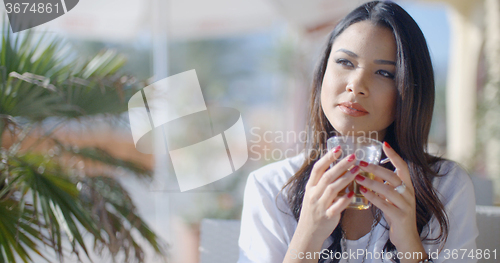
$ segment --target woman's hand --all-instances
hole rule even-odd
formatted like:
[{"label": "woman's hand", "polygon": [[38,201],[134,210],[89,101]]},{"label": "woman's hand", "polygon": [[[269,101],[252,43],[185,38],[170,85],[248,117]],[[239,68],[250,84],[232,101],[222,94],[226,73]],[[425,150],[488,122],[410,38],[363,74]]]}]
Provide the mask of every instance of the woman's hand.
[{"label": "woman's hand", "polygon": [[355,158],[354,154],[346,157],[329,169],[331,163],[337,160],[340,155],[340,147],[338,147],[328,153],[316,162],[312,169],[310,177],[306,185],[305,190],[300,217],[297,228],[297,232],[308,235],[315,238],[315,243],[321,245],[336,227],[339,223],[342,211],[349,205],[353,192],[339,197],[339,192],[344,189],[347,185],[353,181],[355,177],[360,171],[358,166],[353,167]]},{"label": "woman's hand", "polygon": [[[385,183],[360,176],[356,176],[357,183],[361,185],[360,190],[369,201],[383,212],[390,229],[389,233],[391,242],[394,244],[399,252],[414,251],[421,251],[423,248],[417,228],[416,215],[416,206],[415,193],[407,164],[385,141],[383,150],[392,163],[396,168],[396,172],[377,165],[360,162],[360,166],[361,170],[371,173],[387,182]],[[402,185],[403,181],[407,188],[401,193],[395,190],[395,187]],[[372,189],[373,192],[366,189]],[[425,249],[423,251],[425,256]]]}]

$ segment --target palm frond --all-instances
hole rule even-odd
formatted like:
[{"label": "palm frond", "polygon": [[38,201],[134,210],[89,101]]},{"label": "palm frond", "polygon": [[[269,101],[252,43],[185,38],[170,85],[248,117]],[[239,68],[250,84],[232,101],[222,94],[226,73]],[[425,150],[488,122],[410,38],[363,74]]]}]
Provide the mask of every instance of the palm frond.
[{"label": "palm frond", "polygon": [[62,247],[63,238],[61,234],[64,232],[73,246],[79,245],[85,252],[88,256],[88,250],[83,240],[81,232],[78,228],[78,224],[82,226],[100,240],[100,232],[88,211],[83,208],[79,200],[79,192],[74,183],[61,173],[62,169],[53,163],[46,161],[42,155],[28,154],[23,156],[11,158],[10,163],[10,167],[18,167],[12,170],[13,175],[22,176],[22,184],[29,188],[32,194],[32,200],[39,200],[33,203],[34,209],[41,212],[43,219],[42,223],[49,231],[49,237],[51,241],[51,246],[62,256]]},{"label": "palm frond", "polygon": [[82,199],[89,209],[100,212],[94,214],[97,216],[96,220],[102,230],[106,232],[108,239],[108,246],[115,248],[110,251],[116,255],[118,248],[124,252],[127,258],[133,253],[136,260],[141,261],[144,259],[143,251],[141,247],[137,245],[134,236],[134,232],[140,234],[158,254],[165,255],[166,246],[144,221],[137,213],[136,208],[131,201],[130,195],[121,186],[116,180],[109,176],[104,175],[95,177],[87,178],[83,181]]},{"label": "palm frond", "polygon": [[[113,51],[103,51],[93,58],[85,60],[60,53],[68,46],[56,39],[51,39],[46,35],[34,35],[30,30],[25,34],[12,35],[5,24],[0,53],[0,139],[4,139],[7,131],[12,141],[8,144],[0,141],[0,262],[33,262],[32,255],[37,254],[48,261],[46,252],[40,246],[49,246],[60,260],[64,260],[67,248],[62,245],[70,243],[71,251],[80,259],[79,251],[84,251],[88,258],[90,249],[98,252],[107,249],[114,257],[120,252],[125,253],[127,262],[134,259],[140,262],[144,260],[143,248],[137,238],[143,238],[159,255],[165,255],[166,247],[161,240],[147,225],[139,215],[129,195],[111,173],[93,177],[82,174],[75,175],[60,157],[32,151],[34,146],[22,151],[24,139],[33,136],[35,128],[56,119],[56,123],[66,123],[106,115],[116,116],[128,110],[126,102],[141,86],[133,77],[117,73],[126,61],[125,57]],[[75,152],[73,145],[59,143],[52,130],[46,130],[43,136],[38,137],[36,145],[46,142],[57,145],[64,150],[65,157],[89,160],[112,168],[121,167],[141,178],[151,178],[152,172],[138,163],[117,158],[101,148],[93,147],[84,147]],[[83,241],[85,233],[94,237],[94,247],[90,247]]]},{"label": "palm frond", "polygon": [[64,152],[69,153],[73,156],[81,157],[82,159],[98,163],[107,167],[119,167],[125,170],[134,174],[142,179],[151,179],[153,175],[151,170],[143,166],[132,161],[124,160],[120,158],[115,157],[104,150],[98,147],[86,147],[78,148],[77,150],[73,147],[64,144],[58,140],[54,138],[54,143],[61,148]]},{"label": "palm frond", "polygon": [[34,227],[33,221],[37,220],[33,216],[33,210],[28,207],[21,207],[19,202],[12,199],[9,199],[0,201],[0,258],[4,262],[16,262],[16,255],[24,262],[31,261],[30,251],[37,254],[48,261],[40,251],[39,244],[45,242],[46,238],[36,229]]}]

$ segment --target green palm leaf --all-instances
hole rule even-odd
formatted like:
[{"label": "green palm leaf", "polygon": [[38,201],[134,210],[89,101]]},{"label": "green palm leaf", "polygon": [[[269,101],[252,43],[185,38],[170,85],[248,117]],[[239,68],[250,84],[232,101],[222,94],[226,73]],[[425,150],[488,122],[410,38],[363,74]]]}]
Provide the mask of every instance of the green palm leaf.
[{"label": "green palm leaf", "polygon": [[[70,244],[71,250],[80,260],[80,250],[89,258],[90,248],[99,254],[105,249],[115,256],[121,251],[125,254],[127,262],[134,260],[142,262],[144,258],[143,249],[136,240],[138,235],[160,255],[166,255],[166,246],[141,218],[130,197],[110,171],[120,167],[144,179],[151,179],[152,172],[138,163],[118,158],[98,147],[81,147],[77,152],[74,145],[60,142],[53,131],[66,128],[66,124],[76,122],[85,123],[96,117],[117,117],[127,110],[127,101],[142,85],[129,76],[118,73],[126,61],[125,57],[110,50],[101,52],[91,59],[83,60],[60,51],[68,49],[64,43],[56,39],[50,39],[45,35],[35,35],[30,31],[25,34],[12,35],[5,24],[1,42],[0,61],[0,138],[12,138],[9,143],[0,140],[0,262],[32,262],[34,253],[49,261],[49,255],[39,247],[49,246],[61,262],[66,255],[66,244]],[[72,158],[91,161],[112,168],[97,176],[75,173],[65,160]],[[38,146],[45,143],[61,150],[58,155],[32,151]],[[87,233],[94,238],[94,246],[90,247],[83,238]],[[29,136],[38,138],[30,147],[22,147]]]}]

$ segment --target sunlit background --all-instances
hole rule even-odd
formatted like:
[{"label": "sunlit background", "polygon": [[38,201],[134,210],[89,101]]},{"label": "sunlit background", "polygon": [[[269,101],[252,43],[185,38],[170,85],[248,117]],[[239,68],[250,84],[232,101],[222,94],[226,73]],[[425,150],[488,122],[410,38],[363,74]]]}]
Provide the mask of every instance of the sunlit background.
[{"label": "sunlit background", "polygon": [[[323,0],[306,1],[294,0],[187,1],[175,0],[81,0],[77,6],[65,15],[34,29],[35,38],[45,35],[50,39],[57,39],[69,50],[67,59],[90,59],[104,52],[115,52],[127,60],[117,73],[138,89],[157,80],[192,69],[196,71],[207,106],[221,106],[234,108],[240,111],[244,122],[249,149],[249,159],[243,167],[231,175],[201,189],[181,193],[173,183],[167,161],[135,151],[126,111],[122,110],[113,121],[109,121],[106,114],[93,115],[82,120],[70,120],[57,131],[56,137],[76,149],[98,147],[118,160],[129,160],[163,181],[160,188],[153,179],[142,179],[131,169],[118,162],[108,163],[106,175],[123,185],[136,208],[137,213],[166,244],[167,263],[199,263],[199,228],[202,218],[239,219],[245,182],[250,172],[264,165],[298,154],[302,149],[303,138],[300,133],[305,127],[308,93],[313,71],[328,33],[338,20],[363,1]],[[467,168],[476,186],[477,203],[483,205],[500,205],[500,116],[499,80],[500,42],[500,5],[498,0],[409,1],[398,1],[419,24],[428,42],[436,76],[436,101],[428,151],[457,161]],[[71,158],[65,164],[80,171],[79,177],[96,176],[86,168],[87,159]],[[144,262],[163,262],[150,245],[132,230],[145,251]],[[89,252],[95,262],[112,262],[112,252]],[[43,120],[42,132],[59,119]],[[2,148],[11,145],[11,139],[3,133]],[[36,149],[43,153],[55,149],[50,145]],[[124,261],[124,253],[118,250],[116,257]],[[70,260],[75,258],[68,249],[65,253]],[[92,251],[92,238],[85,237]],[[97,155],[95,162],[104,157]]]}]

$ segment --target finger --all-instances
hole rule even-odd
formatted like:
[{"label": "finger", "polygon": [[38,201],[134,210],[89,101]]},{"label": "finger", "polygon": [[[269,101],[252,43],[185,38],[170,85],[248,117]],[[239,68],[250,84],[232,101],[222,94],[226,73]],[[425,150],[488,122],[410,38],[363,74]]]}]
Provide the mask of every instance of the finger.
[{"label": "finger", "polygon": [[[385,183],[385,182],[386,181],[381,178],[377,176],[376,177],[375,175],[374,180],[378,181],[382,183]],[[387,182],[388,185],[390,183],[388,182]]]},{"label": "finger", "polygon": [[338,195],[341,190],[345,188],[354,180],[355,176],[359,174],[360,170],[358,166],[356,166],[333,182],[328,185],[319,200],[319,201],[325,203],[323,204],[331,205],[334,201],[334,200]]},{"label": "finger", "polygon": [[360,161],[360,168],[364,171],[370,173],[383,180],[387,181],[392,185],[400,185],[402,181],[400,177],[397,174],[390,170],[384,167],[375,164],[371,164],[363,161]]},{"label": "finger", "polygon": [[382,194],[374,192],[375,194],[383,200],[384,200],[390,204],[391,205],[395,205]]},{"label": "finger", "polygon": [[384,152],[391,162],[396,168],[397,170],[397,175],[402,179],[400,180],[404,181],[408,189],[414,194],[414,190],[407,163],[394,151],[387,142],[384,142],[383,147]]},{"label": "finger", "polygon": [[373,192],[364,188],[364,189],[368,191],[364,192],[363,187],[359,190],[363,193],[364,197],[374,205],[380,209],[388,218],[398,218],[399,210],[400,209],[395,206],[390,204],[383,199],[379,197]]},{"label": "finger", "polygon": [[348,169],[352,167],[355,163],[355,159],[356,159],[354,154],[351,154],[341,160],[330,169],[323,174],[320,179],[316,186],[319,187],[317,191],[323,192],[326,187],[331,183],[333,182],[346,173]]},{"label": "finger", "polygon": [[400,208],[404,208],[409,205],[404,196],[395,191],[393,187],[365,177],[361,176],[356,176],[356,182],[366,188],[373,190],[374,192],[384,194],[385,198],[380,200],[384,200],[386,199],[393,203],[396,206]]},{"label": "finger", "polygon": [[325,171],[329,168],[330,164],[337,160],[340,157],[341,151],[340,145],[330,151],[322,157],[314,164],[312,169],[311,171],[311,175],[306,185],[306,188],[316,185],[322,176]]},{"label": "finger", "polygon": [[350,203],[353,195],[354,195],[354,191],[350,193],[345,195],[341,197],[330,206],[326,211],[326,215],[330,218],[340,214],[343,210],[345,210]]}]

